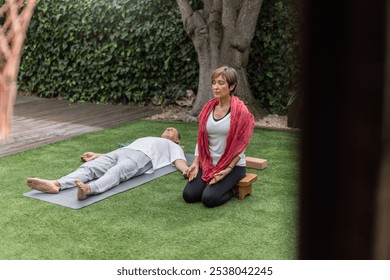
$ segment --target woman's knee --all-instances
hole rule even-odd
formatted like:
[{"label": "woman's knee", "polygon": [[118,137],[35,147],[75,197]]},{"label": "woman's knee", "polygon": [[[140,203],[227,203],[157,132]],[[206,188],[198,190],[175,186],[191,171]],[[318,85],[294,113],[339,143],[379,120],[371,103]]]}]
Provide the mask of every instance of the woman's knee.
[{"label": "woman's knee", "polygon": [[183,194],[182,194],[184,201],[188,203],[192,203],[193,199],[190,192],[189,192],[186,187],[183,191]]},{"label": "woman's knee", "polygon": [[220,197],[216,193],[208,191],[204,191],[202,196],[201,201],[206,207],[211,208],[215,207],[221,204],[220,201]]},{"label": "woman's knee", "polygon": [[226,185],[216,184],[218,185],[213,185],[206,187],[205,191],[203,193],[201,201],[205,206],[210,208],[222,205],[228,201],[233,197],[233,193],[232,189],[229,185],[225,186]]},{"label": "woman's knee", "polygon": [[188,203],[192,203],[199,202],[199,200],[198,195],[194,192],[193,188],[192,188],[187,184],[184,189],[183,192],[183,197],[184,201]]}]

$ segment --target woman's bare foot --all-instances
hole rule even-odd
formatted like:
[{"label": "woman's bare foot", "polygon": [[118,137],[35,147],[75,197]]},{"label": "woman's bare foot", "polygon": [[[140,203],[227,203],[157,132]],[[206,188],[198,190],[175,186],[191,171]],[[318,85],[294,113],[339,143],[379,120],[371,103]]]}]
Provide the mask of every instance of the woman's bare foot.
[{"label": "woman's bare foot", "polygon": [[83,200],[87,198],[91,193],[90,185],[82,183],[80,180],[75,180],[75,182],[77,186],[77,196],[78,200]]},{"label": "woman's bare foot", "polygon": [[37,178],[28,178],[27,180],[27,184],[30,188],[47,193],[53,194],[57,194],[60,190],[60,186],[58,182],[59,181],[52,180],[48,180]]}]

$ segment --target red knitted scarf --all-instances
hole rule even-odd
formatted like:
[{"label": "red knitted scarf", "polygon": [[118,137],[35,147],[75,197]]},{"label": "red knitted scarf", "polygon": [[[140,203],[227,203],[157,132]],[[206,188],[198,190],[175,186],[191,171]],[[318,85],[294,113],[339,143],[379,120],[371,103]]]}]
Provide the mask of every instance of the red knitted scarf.
[{"label": "red knitted scarf", "polygon": [[232,95],[230,107],[231,117],[230,128],[227,137],[225,151],[215,167],[213,164],[209,149],[208,135],[206,129],[207,119],[214,108],[218,103],[218,99],[213,99],[206,103],[199,116],[198,147],[200,167],[202,170],[202,180],[208,183],[213,179],[214,174],[226,168],[236,156],[243,152],[248,145],[255,125],[254,118],[245,105],[238,97]]}]

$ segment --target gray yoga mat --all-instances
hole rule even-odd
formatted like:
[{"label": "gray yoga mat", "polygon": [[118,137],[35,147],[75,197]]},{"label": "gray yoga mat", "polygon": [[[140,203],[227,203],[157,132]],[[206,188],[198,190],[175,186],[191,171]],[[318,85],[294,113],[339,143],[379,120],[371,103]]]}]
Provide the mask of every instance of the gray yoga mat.
[{"label": "gray yoga mat", "polygon": [[[79,209],[87,206],[116,194],[132,189],[153,180],[165,175],[169,174],[177,170],[175,167],[170,165],[156,170],[151,174],[145,174],[132,178],[105,192],[98,195],[93,195],[84,200],[80,201],[77,198],[77,188],[74,188],[61,191],[57,194],[49,194],[35,190],[33,190],[23,194],[25,197],[32,198],[51,203],[70,208],[75,209]],[[187,161],[190,165],[193,160],[193,155],[190,154],[186,154]]]}]

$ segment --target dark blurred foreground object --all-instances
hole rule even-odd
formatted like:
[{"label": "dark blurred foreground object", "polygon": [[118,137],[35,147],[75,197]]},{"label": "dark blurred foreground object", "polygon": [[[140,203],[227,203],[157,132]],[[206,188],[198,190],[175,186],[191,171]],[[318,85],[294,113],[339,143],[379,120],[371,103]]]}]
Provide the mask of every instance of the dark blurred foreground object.
[{"label": "dark blurred foreground object", "polygon": [[304,5],[305,16],[303,37],[304,53],[302,85],[304,98],[301,169],[300,234],[299,259],[390,259],[390,213],[389,204],[390,194],[389,133],[390,89],[389,81],[384,77],[390,77],[389,46],[389,32],[386,14],[390,16],[388,5],[385,0],[380,0],[368,3],[362,0],[334,1],[305,0]]}]

